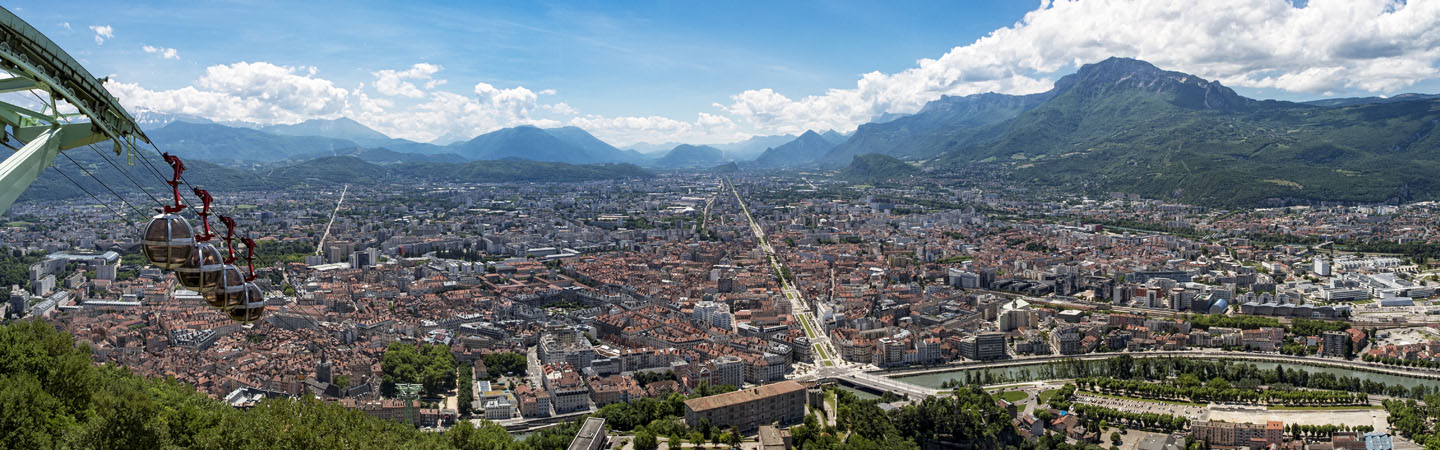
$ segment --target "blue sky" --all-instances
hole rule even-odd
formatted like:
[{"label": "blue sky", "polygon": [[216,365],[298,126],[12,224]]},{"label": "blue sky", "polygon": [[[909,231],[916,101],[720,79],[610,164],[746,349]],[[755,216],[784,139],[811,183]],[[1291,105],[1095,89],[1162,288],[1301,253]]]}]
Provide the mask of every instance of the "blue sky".
[{"label": "blue sky", "polygon": [[[40,2],[18,2],[12,9],[71,52],[97,74],[113,73],[151,88],[174,89],[192,82],[207,66],[242,61],[265,61],[288,66],[317,66],[323,75],[344,86],[371,80],[371,72],[428,62],[444,66],[447,78],[457,82],[486,82],[499,87],[523,86],[560,91],[570,106],[607,115],[690,115],[743,90],[763,85],[795,97],[823,93],[826,88],[851,84],[860,73],[898,71],[1012,22],[1036,5],[1017,1],[976,2],[963,10],[948,6],[955,2],[919,2],[911,4],[820,2],[421,2],[400,8],[393,2],[157,2],[137,6],[118,2]],[[111,25],[116,34],[103,45],[94,45],[88,25]],[[175,48],[181,59],[169,61],[142,53],[141,45]]]},{"label": "blue sky", "polygon": [[910,113],[934,98],[990,91],[1022,93],[1041,91],[1077,65],[1113,55],[1139,57],[1166,68],[1218,79],[1251,97],[1292,99],[1437,91],[1437,22],[1434,1],[1402,6],[1385,0],[1325,0],[1298,7],[1281,0],[1218,0],[1192,6],[1175,2],[1063,1],[1057,4],[1010,1],[920,2],[382,2],[98,2],[19,1],[5,6],[59,43],[97,75],[114,75],[113,91],[133,109],[198,115],[221,121],[265,124],[348,116],[389,134],[423,141],[444,134],[466,136],[526,122],[544,126],[577,125],[620,145],[643,141],[725,142],[762,134],[797,133],[809,128],[847,130],[883,112]]}]

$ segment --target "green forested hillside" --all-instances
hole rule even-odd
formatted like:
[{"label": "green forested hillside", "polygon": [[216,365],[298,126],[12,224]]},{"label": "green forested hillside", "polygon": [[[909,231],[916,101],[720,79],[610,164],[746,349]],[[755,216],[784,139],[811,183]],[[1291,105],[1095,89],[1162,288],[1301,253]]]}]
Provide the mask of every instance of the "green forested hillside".
[{"label": "green forested hillside", "polygon": [[[1326,108],[1292,103],[1251,101],[1232,95],[1211,94],[1210,98],[1197,98],[1182,87],[1141,89],[1102,79],[1079,82],[1050,101],[1020,115],[993,131],[993,139],[954,150],[947,159],[950,164],[992,163],[1013,167],[1020,181],[1074,186],[1099,191],[1127,191],[1158,198],[1212,205],[1251,206],[1272,203],[1322,201],[1369,202],[1434,198],[1440,190],[1428,174],[1440,167],[1440,133],[1433,132],[1440,119],[1440,101],[1428,100]],[[1216,99],[1219,107],[1208,107],[1204,102]]]},{"label": "green forested hillside", "polygon": [[942,175],[948,168],[978,166],[1007,171],[1020,183],[1059,186],[1092,193],[1123,191],[1163,199],[1215,206],[1255,206],[1289,203],[1403,201],[1440,198],[1440,185],[1432,177],[1440,165],[1440,99],[1429,95],[1408,95],[1393,99],[1346,99],[1342,101],[1301,103],[1251,100],[1220,84],[1181,72],[1165,71],[1137,59],[1111,58],[1061,78],[1050,92],[1025,96],[998,95],[940,99],[915,115],[884,124],[865,125],[831,153],[879,153],[913,159],[938,158],[930,162]]},{"label": "green forested hillside", "polygon": [[307,450],[395,449],[562,450],[576,431],[573,424],[557,427],[516,442],[500,427],[487,422],[478,428],[464,423],[444,433],[429,433],[312,398],[267,400],[247,411],[238,410],[173,380],[145,379],[116,366],[92,366],[89,350],[44,322],[22,321],[0,327],[0,449],[190,449],[261,450],[284,449]]},{"label": "green forested hillside", "polygon": [[905,162],[890,156],[874,153],[854,156],[850,165],[838,174],[840,178],[854,182],[871,183],[893,181],[919,173],[918,169]]},{"label": "green forested hillside", "polygon": [[1016,96],[988,93],[959,97],[945,96],[928,104],[920,112],[888,122],[861,125],[851,137],[833,148],[823,158],[822,163],[835,166],[846,164],[854,156],[870,153],[880,153],[895,156],[927,157],[944,152],[955,146],[981,139],[989,127],[1013,118],[1050,98],[1050,93]]}]

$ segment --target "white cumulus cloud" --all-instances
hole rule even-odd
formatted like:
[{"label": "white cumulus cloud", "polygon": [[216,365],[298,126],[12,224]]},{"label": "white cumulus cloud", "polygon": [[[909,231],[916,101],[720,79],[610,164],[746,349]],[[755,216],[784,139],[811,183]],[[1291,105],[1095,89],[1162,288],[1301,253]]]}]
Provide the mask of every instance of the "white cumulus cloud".
[{"label": "white cumulus cloud", "polygon": [[578,114],[579,111],[564,102],[558,102],[560,103],[542,105],[541,107],[556,114],[564,116],[572,116]]},{"label": "white cumulus cloud", "polygon": [[641,142],[677,142],[708,143],[731,142],[745,139],[749,135],[740,131],[732,120],[724,116],[706,113],[698,113],[695,121],[683,121],[661,116],[629,116],[609,117],[597,115],[587,115],[571,118],[566,124],[587,130],[599,138],[616,146],[625,146]]},{"label": "white cumulus cloud", "polygon": [[172,48],[157,47],[149,45],[143,45],[142,50],[147,53],[154,54],[158,54],[165,59],[179,59],[178,53],[176,49]]},{"label": "white cumulus cloud", "polygon": [[317,70],[312,67],[286,67],[264,62],[240,62],[235,64],[210,66],[193,85],[173,90],[150,90],[133,83],[113,81],[105,85],[128,108],[195,115],[219,121],[247,122],[264,124],[297,122],[312,118],[335,118],[346,112],[351,92],[334,85],[331,81],[313,76]]},{"label": "white cumulus cloud", "polygon": [[432,89],[446,82],[442,80],[433,80],[432,76],[440,71],[442,67],[438,65],[426,63],[416,63],[409,69],[401,71],[387,69],[378,71],[373,74],[376,78],[374,85],[377,91],[384,95],[391,96],[402,96],[414,98],[424,97],[424,92],[412,83],[404,80],[429,80],[425,85],[426,89]]},{"label": "white cumulus cloud", "polygon": [[[93,25],[88,28],[94,32],[94,40],[97,45],[102,45],[106,40],[114,37],[113,27],[106,25]],[[68,22],[67,24],[67,30],[68,28]]]}]

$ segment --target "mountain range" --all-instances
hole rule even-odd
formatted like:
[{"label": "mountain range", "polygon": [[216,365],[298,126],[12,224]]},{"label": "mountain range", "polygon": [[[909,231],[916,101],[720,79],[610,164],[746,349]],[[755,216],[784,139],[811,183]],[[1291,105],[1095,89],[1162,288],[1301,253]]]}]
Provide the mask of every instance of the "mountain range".
[{"label": "mountain range", "polygon": [[1301,203],[1398,201],[1440,197],[1440,184],[1429,175],[1440,168],[1440,134],[1432,132],[1440,121],[1440,95],[1418,94],[1293,102],[1247,99],[1221,83],[1126,58],[1112,58],[1083,66],[1056,81],[1050,91],[1026,95],[984,94],[941,97],[911,115],[882,115],[846,136],[833,131],[757,137],[737,143],[708,146],[678,144],[663,152],[654,146],[636,145],[653,153],[619,149],[575,127],[543,129],[531,126],[510,127],[446,145],[394,139],[349,119],[315,120],[289,125],[250,128],[212,123],[184,116],[140,115],[160,148],[185,156],[236,167],[288,163],[324,156],[349,156],[380,165],[517,159],[574,164],[625,163],[665,170],[707,169],[733,162],[746,170],[847,167],[858,155],[883,154],[910,162],[939,177],[959,168],[994,168],[1017,182],[1057,186],[1099,194],[1118,191],[1208,205],[1245,205]]},{"label": "mountain range", "polygon": [[[574,164],[614,163],[638,163],[648,161],[650,157],[631,150],[620,150],[575,127],[543,129],[532,126],[505,128],[447,145],[438,145],[391,138],[350,119],[312,120],[296,124],[251,128],[225,125],[182,117],[166,117],[167,120],[151,120],[165,125],[146,131],[150,138],[161,148],[183,157],[194,158],[230,165],[265,163],[311,158],[322,155],[350,154],[372,162],[474,160],[492,160],[515,158],[546,162],[562,162]],[[407,157],[396,155],[443,155],[439,158]]]},{"label": "mountain range", "polygon": [[320,136],[351,141],[359,145],[369,147],[403,146],[417,143],[412,141],[392,138],[348,118],[320,119],[308,120],[297,124],[265,126],[259,130],[278,135],[289,136]]},{"label": "mountain range", "polygon": [[[610,163],[582,165],[517,159],[470,161],[417,160],[410,157],[459,158],[452,154],[395,156],[383,149],[362,149],[356,152],[250,167],[233,167],[191,158],[185,160],[185,178],[197,187],[211,190],[233,192],[343,185],[366,185],[383,182],[449,182],[472,183],[526,182],[577,182],[616,179],[651,178],[653,174],[635,165]],[[149,155],[149,163],[157,166],[161,174],[151,173],[144,163],[133,166],[121,165],[125,173],[112,168],[103,158],[117,158],[81,148],[67,152],[76,161],[63,160],[45,170],[20,197],[19,201],[37,201],[85,197],[86,192],[55,171],[62,170],[94,194],[108,193],[106,187],[125,195],[131,204],[145,212],[154,205],[146,201],[148,195],[163,199],[168,189],[158,176],[170,174],[158,156]],[[385,163],[368,162],[360,156],[377,157],[391,160]],[[89,179],[77,166],[87,167],[99,180]],[[111,206],[121,209],[128,207],[122,204]]]},{"label": "mountain range", "polygon": [[688,168],[713,167],[727,161],[727,156],[724,151],[714,147],[702,145],[698,146],[686,144],[680,144],[653,162],[654,166],[661,168]]},{"label": "mountain range", "polygon": [[1440,167],[1440,97],[1420,94],[1305,103],[1249,99],[1216,82],[1180,72],[1166,71],[1138,59],[1112,58],[1082,67],[1061,79],[1047,92],[1028,95],[981,94],[962,97],[946,97],[926,105],[920,112],[888,123],[862,125],[851,138],[828,153],[819,163],[839,168],[858,154],[879,153],[920,162],[934,174],[949,173],[949,169],[987,167],[1006,172],[1015,182],[1059,187],[1091,193],[1130,192],[1150,197],[1213,206],[1248,206],[1324,202],[1379,202],[1437,198],[1440,188],[1431,175]]},{"label": "mountain range", "polygon": [[872,153],[922,158],[944,152],[951,143],[974,138],[976,133],[988,126],[1009,120],[1049,99],[1049,94],[1017,96],[989,93],[960,97],[946,96],[926,104],[918,113],[881,123],[862,124],[849,139],[837,145],[820,159],[825,165],[836,166],[847,163],[856,155]]},{"label": "mountain range", "polygon": [[1221,84],[1178,72],[1163,71],[1139,60],[1112,59],[1083,67],[1058,81],[1046,100],[1011,119],[973,131],[970,139],[947,142],[937,167],[991,162],[1014,170],[1015,180],[1098,192],[1121,191],[1206,205],[1256,206],[1325,201],[1360,202],[1399,201],[1436,197],[1440,190],[1430,174],[1440,167],[1440,134],[1432,132],[1440,121],[1440,100],[1423,97],[1413,101],[1359,103],[1332,107],[1244,98]]},{"label": "mountain range", "polygon": [[471,160],[493,160],[509,158],[516,158],[540,161],[580,164],[644,161],[644,156],[637,152],[620,150],[575,127],[544,129],[532,126],[509,127],[478,136],[471,140],[442,147],[436,145],[429,151],[454,153]]}]

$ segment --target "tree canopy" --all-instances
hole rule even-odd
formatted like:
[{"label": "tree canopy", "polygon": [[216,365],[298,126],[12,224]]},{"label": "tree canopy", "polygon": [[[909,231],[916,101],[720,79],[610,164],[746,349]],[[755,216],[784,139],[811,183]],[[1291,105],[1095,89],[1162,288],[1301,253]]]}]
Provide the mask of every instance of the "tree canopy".
[{"label": "tree canopy", "polygon": [[465,421],[443,433],[427,433],[401,423],[381,420],[365,413],[311,397],[265,400],[249,410],[236,409],[173,379],[142,378],[119,366],[91,364],[90,349],[44,322],[24,321],[0,326],[0,448],[29,449],[72,448],[77,449],[354,450],[409,448],[447,450],[563,450],[580,427],[577,421],[542,430],[521,441],[514,440],[501,426],[482,421],[478,426]]},{"label": "tree canopy", "polygon": [[382,394],[389,396],[395,395],[395,384],[422,383],[424,395],[431,396],[441,395],[456,387],[456,360],[450,353],[448,347],[441,345],[424,344],[419,347],[403,342],[392,342],[382,357]]}]

